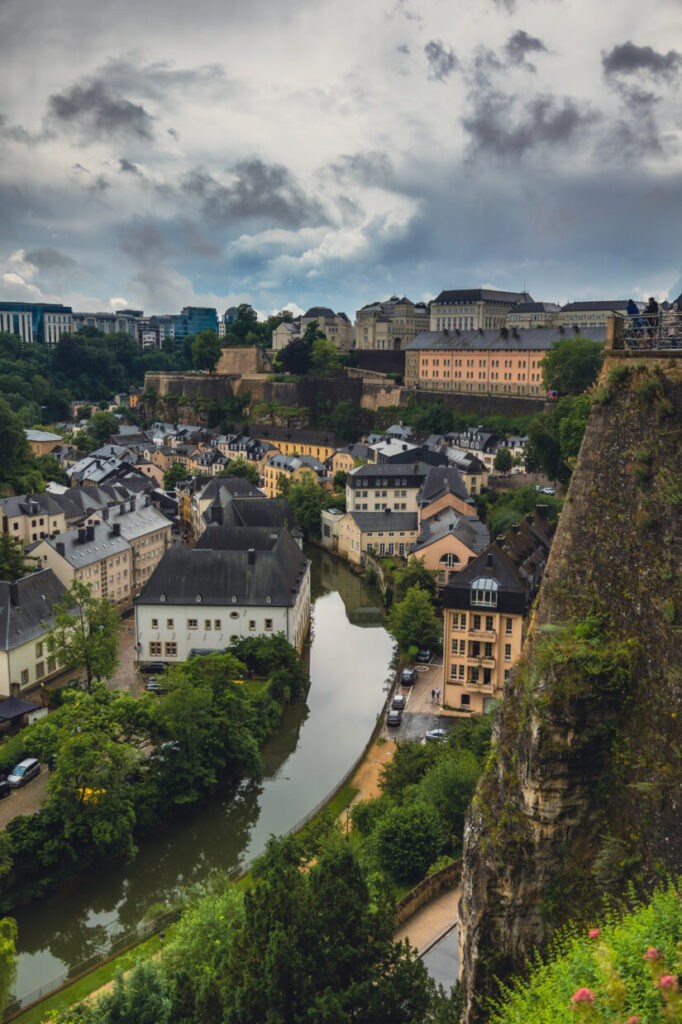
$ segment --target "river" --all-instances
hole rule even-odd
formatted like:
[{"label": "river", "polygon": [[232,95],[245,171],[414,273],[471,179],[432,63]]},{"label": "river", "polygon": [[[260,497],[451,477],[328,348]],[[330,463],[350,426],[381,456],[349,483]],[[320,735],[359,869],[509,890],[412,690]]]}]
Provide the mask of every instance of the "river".
[{"label": "river", "polygon": [[264,777],[220,790],[188,809],[167,828],[141,841],[136,859],[129,864],[111,863],[98,865],[42,899],[13,911],[19,927],[17,997],[22,998],[79,964],[137,926],[151,908],[167,902],[181,887],[204,880],[215,870],[230,871],[249,862],[263,850],[269,835],[289,831],[334,788],[363,750],[382,705],[389,679],[393,645],[383,626],[377,595],[335,558],[316,549],[306,552],[312,560],[312,629],[309,655],[311,684],[306,703],[286,711],[282,724],[263,746]]}]

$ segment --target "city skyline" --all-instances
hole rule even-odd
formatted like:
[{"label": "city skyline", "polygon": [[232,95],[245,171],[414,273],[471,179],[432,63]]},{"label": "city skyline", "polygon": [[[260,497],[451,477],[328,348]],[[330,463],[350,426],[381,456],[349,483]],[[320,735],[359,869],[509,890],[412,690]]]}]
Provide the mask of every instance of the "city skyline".
[{"label": "city skyline", "polygon": [[644,15],[629,1],[594,10],[586,0],[460,0],[454,8],[437,0],[390,0],[385,4],[294,2],[286,7],[264,0],[243,7],[206,0],[196,7],[149,0],[142,7],[120,0],[102,8],[72,0],[39,13],[15,0],[0,0],[0,53],[4,70],[0,114],[0,300],[63,302],[81,311],[133,307],[160,314],[188,305],[226,307],[245,301],[265,315],[284,306],[326,305],[348,313],[396,292],[426,302],[444,288],[485,286],[532,293],[538,301],[674,297],[682,290],[677,223],[682,195],[682,120],[680,110],[682,12],[675,0],[653,0]]}]

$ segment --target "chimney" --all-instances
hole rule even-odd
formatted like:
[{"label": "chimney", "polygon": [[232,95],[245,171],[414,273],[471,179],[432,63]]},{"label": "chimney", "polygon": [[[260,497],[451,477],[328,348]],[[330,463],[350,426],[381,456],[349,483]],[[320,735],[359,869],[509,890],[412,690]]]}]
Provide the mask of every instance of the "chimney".
[{"label": "chimney", "polygon": [[486,560],[486,568],[493,568],[493,556],[491,552],[490,551],[487,555]]},{"label": "chimney", "polygon": [[57,541],[55,546],[58,554],[63,557],[65,556],[65,544],[61,541]]},{"label": "chimney", "polygon": [[120,524],[121,523],[117,522],[113,524],[112,533],[112,535],[116,537],[120,536]]},{"label": "chimney", "polygon": [[131,498],[129,502],[129,511],[131,512],[135,511],[135,498]]},{"label": "chimney", "polygon": [[390,508],[386,507],[384,509],[384,514],[390,514]]},{"label": "chimney", "polygon": [[405,451],[407,450],[407,444],[403,444],[402,446],[402,450]]},{"label": "chimney", "polygon": [[126,511],[126,507],[125,502],[121,502],[121,503],[119,507],[119,514],[124,515]]},{"label": "chimney", "polygon": [[108,521],[109,517],[109,510],[108,508],[104,508],[101,510],[101,514],[104,521]]},{"label": "chimney", "polygon": [[248,566],[255,566],[255,548],[248,548]]},{"label": "chimney", "polygon": [[86,531],[87,529],[87,540],[92,542],[95,538],[95,525],[93,524],[87,526]]},{"label": "chimney", "polygon": [[19,598],[19,588],[17,582],[10,582],[9,588],[10,602],[12,606],[18,607],[20,603]]},{"label": "chimney", "polygon": [[509,332],[508,328],[504,327],[500,327],[500,337],[505,339],[509,337]]},{"label": "chimney", "polygon": [[512,524],[511,528],[517,536],[520,532],[520,523],[517,522]]},{"label": "chimney", "polygon": [[146,494],[145,495],[144,502],[145,506],[149,506],[151,503],[151,497],[148,493]]},{"label": "chimney", "polygon": [[81,544],[85,543],[86,539],[87,531],[85,526],[78,528],[78,543]]}]

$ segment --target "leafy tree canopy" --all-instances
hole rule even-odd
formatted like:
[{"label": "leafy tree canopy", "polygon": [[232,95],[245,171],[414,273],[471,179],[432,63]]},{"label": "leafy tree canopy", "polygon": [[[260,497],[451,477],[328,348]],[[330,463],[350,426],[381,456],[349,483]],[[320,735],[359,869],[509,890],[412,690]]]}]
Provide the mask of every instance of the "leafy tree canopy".
[{"label": "leafy tree canopy", "polygon": [[203,370],[214,371],[222,352],[222,347],[221,342],[214,330],[205,330],[196,335],[192,344],[192,362],[195,369]]},{"label": "leafy tree canopy", "polygon": [[495,470],[499,473],[506,474],[510,472],[513,464],[512,454],[507,447],[502,447],[496,454],[493,465]]},{"label": "leafy tree canopy", "polygon": [[394,575],[394,601],[402,601],[406,596],[409,589],[416,586],[425,591],[433,601],[437,595],[436,573],[426,568],[424,558],[416,558],[409,561],[406,567],[397,569]]},{"label": "leafy tree canopy", "polygon": [[44,637],[49,655],[55,657],[58,663],[74,668],[85,668],[87,689],[90,689],[94,679],[102,680],[111,677],[118,663],[118,636],[123,624],[111,600],[93,597],[91,586],[74,579],[62,600],[54,606],[54,624]]},{"label": "leafy tree canopy", "polygon": [[548,389],[555,389],[564,394],[579,394],[592,385],[596,380],[603,361],[603,344],[578,336],[564,338],[556,342],[541,362],[544,386]]},{"label": "leafy tree canopy", "polygon": [[177,483],[183,480],[187,479],[188,473],[187,469],[179,464],[174,464],[164,473],[163,482],[164,489],[168,491],[174,490]]},{"label": "leafy tree canopy", "polygon": [[35,571],[37,567],[35,559],[25,555],[22,543],[5,532],[0,537],[0,580],[13,582]]},{"label": "leafy tree canopy", "polygon": [[398,643],[401,650],[406,650],[413,646],[421,647],[432,646],[440,646],[442,635],[442,625],[434,611],[428,592],[419,586],[413,586],[408,589],[404,598],[400,601],[394,603],[387,618],[386,627]]}]

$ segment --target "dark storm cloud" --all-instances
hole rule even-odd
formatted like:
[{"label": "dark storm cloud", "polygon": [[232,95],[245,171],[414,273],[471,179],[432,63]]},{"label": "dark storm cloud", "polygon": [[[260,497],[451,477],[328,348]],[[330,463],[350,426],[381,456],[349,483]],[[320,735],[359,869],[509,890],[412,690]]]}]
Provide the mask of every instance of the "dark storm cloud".
[{"label": "dark storm cloud", "polygon": [[54,248],[39,248],[26,252],[25,256],[26,261],[36,266],[41,273],[67,272],[76,269],[78,265],[70,256]]},{"label": "dark storm cloud", "polygon": [[63,125],[78,128],[85,137],[104,138],[112,136],[129,136],[151,140],[153,119],[144,107],[127,99],[102,79],[94,78],[77,84],[65,91],[51,96],[48,104],[49,114],[53,120]]},{"label": "dark storm cloud", "polygon": [[119,158],[119,170],[122,172],[138,176],[142,176],[139,166],[126,158]]},{"label": "dark storm cloud", "polygon": [[470,135],[472,150],[479,153],[489,153],[502,157],[520,157],[538,145],[557,145],[569,143],[579,131],[596,120],[597,114],[568,97],[564,97],[560,100],[549,95],[541,95],[524,104],[520,117],[513,119],[514,97],[498,92],[490,92],[474,98],[474,107],[471,115],[462,119],[463,126]]},{"label": "dark storm cloud", "polygon": [[537,53],[547,53],[547,48],[541,39],[532,36],[523,30],[517,30],[510,37],[505,45],[504,50],[510,64],[524,67],[535,72],[535,66],[526,60],[528,54]]},{"label": "dark storm cloud", "polygon": [[439,41],[431,40],[424,46],[424,52],[431,69],[429,77],[433,80],[444,82],[449,75],[458,67],[458,60],[452,49],[446,49],[443,43]]},{"label": "dark storm cloud", "polygon": [[516,0],[492,0],[498,8],[503,8],[509,13],[513,13],[516,8]]},{"label": "dark storm cloud", "polygon": [[639,46],[630,41],[615,46],[608,53],[602,50],[602,63],[604,74],[607,78],[614,75],[634,75],[645,72],[655,79],[672,79],[682,70],[682,54],[675,50],[670,50],[666,53],[659,53],[650,46]]},{"label": "dark storm cloud", "polygon": [[378,186],[387,184],[393,176],[393,168],[387,153],[379,151],[370,151],[366,153],[344,154],[331,166],[331,170],[338,181],[353,181],[366,186]]},{"label": "dark storm cloud", "polygon": [[402,44],[396,47],[397,51],[398,52],[404,55],[410,55],[410,50],[408,44]]},{"label": "dark storm cloud", "polygon": [[307,197],[286,168],[278,164],[268,164],[257,157],[238,162],[233,169],[234,179],[225,185],[206,172],[196,169],[187,174],[182,180],[181,186],[183,194],[198,201],[207,220],[224,224],[247,219],[265,220],[271,225],[297,228],[305,225],[329,223],[318,200]]},{"label": "dark storm cloud", "polygon": [[31,146],[47,140],[53,136],[53,133],[46,129],[36,133],[28,130],[20,124],[13,124],[4,114],[0,113],[0,137],[12,141]]},{"label": "dark storm cloud", "polygon": [[152,220],[140,220],[125,225],[121,230],[120,239],[121,249],[138,262],[146,262],[153,259],[159,259],[167,255],[168,247],[166,236],[159,222]]},{"label": "dark storm cloud", "polygon": [[170,91],[176,89],[186,90],[197,87],[205,91],[212,85],[223,85],[225,80],[224,69],[220,64],[205,65],[194,68],[178,68],[166,61],[162,61],[145,64],[123,58],[117,58],[107,61],[96,73],[96,78],[107,83],[108,87],[120,93],[132,92],[136,95],[156,100],[164,100]]}]

